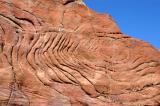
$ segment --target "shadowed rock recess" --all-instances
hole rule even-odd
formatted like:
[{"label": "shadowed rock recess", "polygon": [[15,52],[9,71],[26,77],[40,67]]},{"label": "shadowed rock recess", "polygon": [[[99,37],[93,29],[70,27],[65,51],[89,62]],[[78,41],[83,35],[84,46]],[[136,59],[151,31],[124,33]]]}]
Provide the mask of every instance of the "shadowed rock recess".
[{"label": "shadowed rock recess", "polygon": [[87,8],[83,2],[76,0],[0,0],[0,106],[160,106],[160,52],[147,43],[122,34],[120,30],[110,16],[106,14],[99,14]]}]

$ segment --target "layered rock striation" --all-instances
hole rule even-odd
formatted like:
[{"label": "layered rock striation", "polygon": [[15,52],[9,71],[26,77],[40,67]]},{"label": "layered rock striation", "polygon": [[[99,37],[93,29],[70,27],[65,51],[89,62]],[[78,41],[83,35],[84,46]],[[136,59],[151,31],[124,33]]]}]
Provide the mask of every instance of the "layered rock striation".
[{"label": "layered rock striation", "polygon": [[160,106],[160,52],[147,43],[130,37],[123,34],[109,15],[105,14],[98,14],[85,6],[83,2],[76,0],[0,0],[0,106]]}]

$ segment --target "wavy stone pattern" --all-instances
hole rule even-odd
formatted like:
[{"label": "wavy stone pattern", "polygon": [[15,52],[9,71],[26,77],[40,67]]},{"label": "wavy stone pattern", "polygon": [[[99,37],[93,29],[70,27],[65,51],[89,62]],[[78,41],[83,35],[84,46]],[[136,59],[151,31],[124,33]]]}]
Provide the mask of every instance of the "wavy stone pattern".
[{"label": "wavy stone pattern", "polygon": [[160,106],[160,52],[147,43],[122,34],[110,16],[106,14],[98,14],[86,7],[82,2],[75,0],[0,0],[0,106]]}]

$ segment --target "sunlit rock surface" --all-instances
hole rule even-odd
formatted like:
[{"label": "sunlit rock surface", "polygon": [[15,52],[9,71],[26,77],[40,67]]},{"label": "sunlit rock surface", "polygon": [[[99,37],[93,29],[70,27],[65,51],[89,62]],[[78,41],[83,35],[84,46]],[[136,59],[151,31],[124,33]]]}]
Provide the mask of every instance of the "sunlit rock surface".
[{"label": "sunlit rock surface", "polygon": [[0,0],[0,106],[160,106],[160,52],[153,47],[146,43],[123,34],[109,15],[105,14],[99,14],[86,7],[83,2],[76,0]]}]

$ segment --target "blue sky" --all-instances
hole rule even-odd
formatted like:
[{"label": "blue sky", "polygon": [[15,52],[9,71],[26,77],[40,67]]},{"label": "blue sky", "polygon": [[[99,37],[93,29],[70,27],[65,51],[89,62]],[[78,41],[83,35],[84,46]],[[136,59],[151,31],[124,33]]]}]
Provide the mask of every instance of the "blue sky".
[{"label": "blue sky", "polygon": [[84,0],[84,1],[88,7],[100,13],[106,13],[110,14],[115,21],[118,25],[122,32],[135,38],[137,38],[145,41],[148,42],[157,48],[160,48],[160,0]]}]

